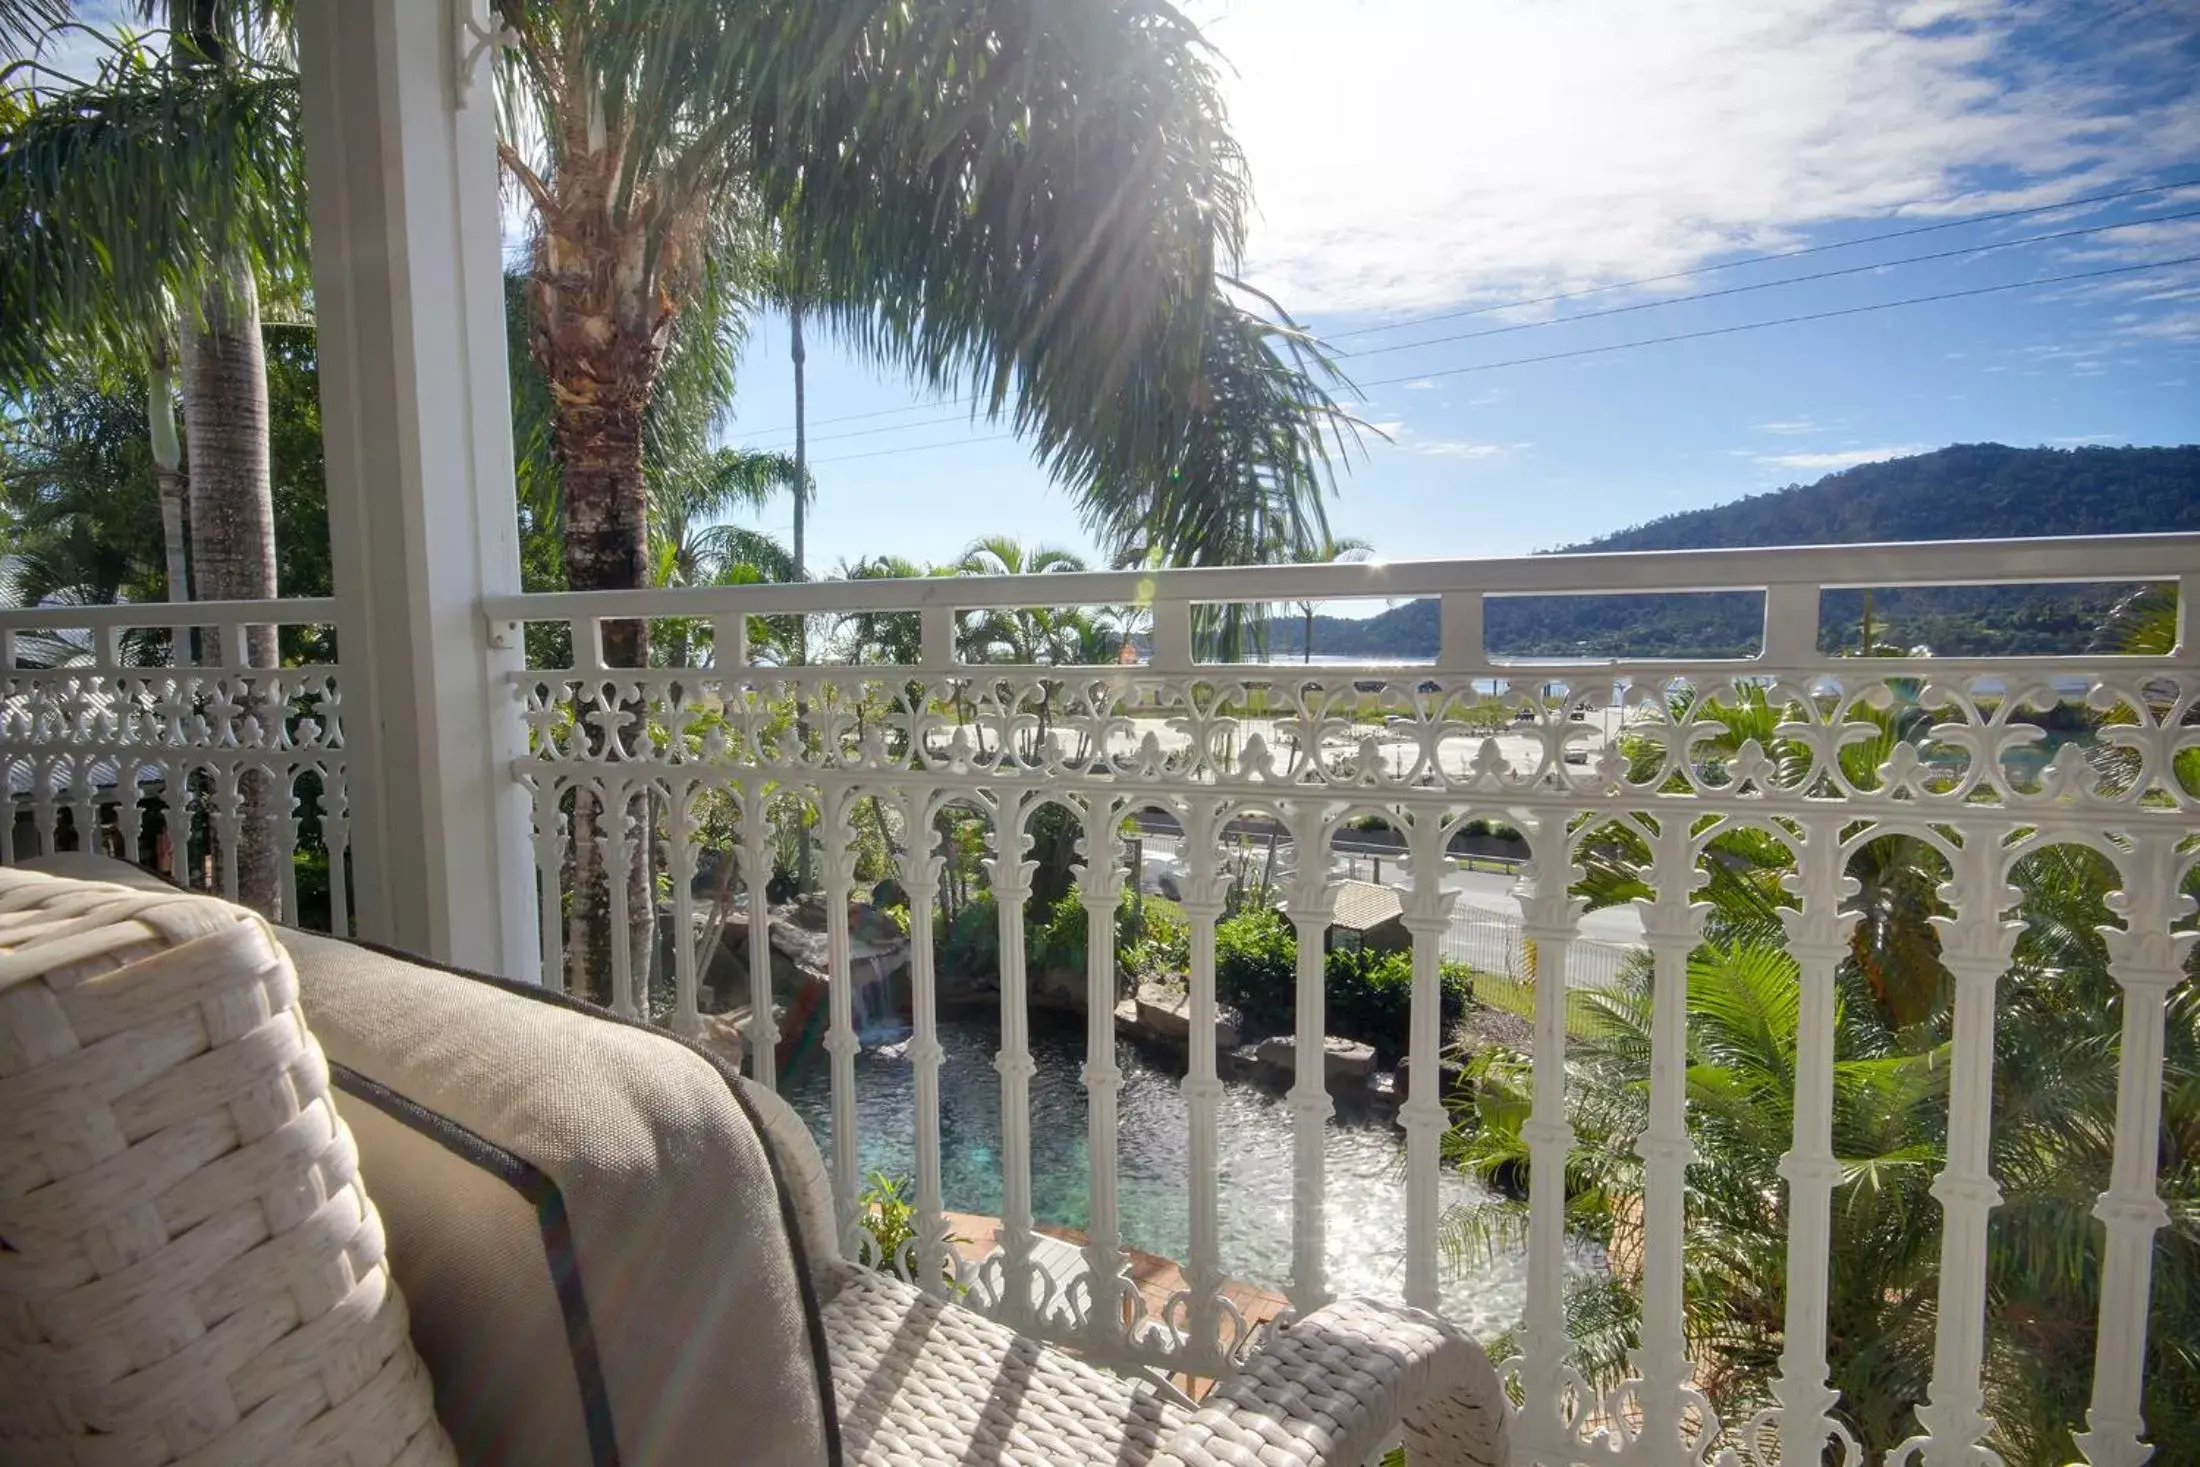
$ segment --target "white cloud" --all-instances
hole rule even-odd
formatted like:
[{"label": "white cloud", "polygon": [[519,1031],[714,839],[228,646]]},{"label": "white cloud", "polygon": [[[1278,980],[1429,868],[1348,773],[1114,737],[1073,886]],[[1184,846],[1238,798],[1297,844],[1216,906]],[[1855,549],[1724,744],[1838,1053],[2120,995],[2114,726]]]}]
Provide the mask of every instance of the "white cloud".
[{"label": "white cloud", "polygon": [[1786,454],[1757,456],[1757,462],[1767,466],[1799,471],[1830,472],[1863,464],[1929,452],[1932,446],[1923,444],[1903,444],[1824,452],[1801,452]]},{"label": "white cloud", "polygon": [[1424,391],[1433,389],[1438,385],[1433,379],[1423,378],[1401,384],[1406,391]]},{"label": "white cloud", "polygon": [[1408,445],[1411,451],[1422,456],[1474,460],[1485,460],[1499,457],[1510,451],[1527,448],[1527,444],[1506,445],[1454,438],[1431,438],[1417,440]]},{"label": "white cloud", "polygon": [[2172,313],[2121,328],[2118,334],[2123,336],[2180,343],[2200,342],[2200,310]]},{"label": "white cloud", "polygon": [[1818,423],[1808,419],[1789,420],[1768,422],[1756,425],[1755,431],[1766,434],[1789,436],[1807,435],[1823,431]]},{"label": "white cloud", "polygon": [[2095,433],[2093,434],[2050,437],[2046,442],[2058,446],[2078,446],[2100,444],[2129,443],[2129,434]]},{"label": "white cloud", "polygon": [[2108,89],[2109,68],[2051,67],[2014,44],[2025,0],[1672,0],[1624,5],[1588,0],[1194,0],[1225,58],[1233,120],[1249,154],[1259,211],[1251,230],[1252,274],[1298,310],[1408,310],[1571,288],[1691,267],[1726,251],[1776,247],[1812,223],[1890,215],[1974,212],[2064,199],[2200,153],[2200,110]]}]

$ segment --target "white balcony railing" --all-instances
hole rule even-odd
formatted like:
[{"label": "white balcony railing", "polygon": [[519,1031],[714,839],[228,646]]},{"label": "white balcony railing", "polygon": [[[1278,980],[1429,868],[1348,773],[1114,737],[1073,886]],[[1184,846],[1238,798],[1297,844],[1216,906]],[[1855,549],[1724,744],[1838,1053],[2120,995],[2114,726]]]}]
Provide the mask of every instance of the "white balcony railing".
[{"label": "white balcony railing", "polygon": [[[14,861],[31,850],[78,849],[100,849],[234,899],[254,884],[239,857],[252,850],[264,866],[278,916],[345,934],[352,930],[346,879],[351,828],[340,669],[320,654],[337,613],[331,600],[294,599],[267,603],[200,603],[190,607],[190,627],[172,627],[173,606],[76,606],[0,612],[0,768],[10,800],[0,827],[0,860]],[[301,659],[279,669],[247,669],[250,638],[258,628],[293,628],[308,634]],[[167,638],[155,651],[166,662],[175,643],[195,644],[199,659],[184,666],[146,665],[140,635],[151,631]],[[310,872],[334,874],[320,890],[299,890],[300,854]]]},{"label": "white balcony railing", "polygon": [[[946,857],[931,836],[943,808],[981,815],[992,830],[988,878],[999,899],[1000,1247],[980,1266],[957,1265],[944,1213],[938,984],[932,902],[909,903],[916,1241],[896,1263],[907,1276],[1116,1362],[1223,1375],[1250,1341],[1223,1284],[1215,930],[1226,899],[1218,834],[1249,815],[1279,822],[1298,856],[1282,902],[1298,937],[1290,1302],[1304,1310],[1328,1297],[1322,953],[1335,887],[1325,852],[1361,816],[1401,835],[1413,970],[1405,1131],[1405,1299],[1442,1305],[1443,1135],[1439,970],[1458,895],[1444,881],[1452,840],[1472,819],[1499,819],[1523,833],[1531,856],[1517,889],[1536,971],[1562,974],[1582,933],[1581,859],[1616,829],[1648,856],[1638,913],[1655,977],[1640,1209],[1641,1323],[1628,1381],[1595,1393],[1573,1366],[1567,1331],[1567,1002],[1560,982],[1535,991],[1525,1313],[1512,1361],[1519,1461],[1813,1461],[1863,1456],[1839,1418],[1827,1336],[1835,1193],[1835,983],[1859,914],[1850,863],[1890,835],[1923,844],[1937,859],[1940,961],[1954,983],[1944,1155],[1935,1158],[1939,1273],[1930,1386],[1907,1455],[1970,1463],[1987,1441],[1988,1232],[2000,1195],[1990,1166],[1997,1001],[2023,921],[2011,872],[2043,849],[2085,846],[2116,872],[2109,966],[2122,995],[2113,1175],[2097,1200],[2098,1344],[2083,1450],[2096,1465],[2145,1460],[2142,1406],[2154,1237],[2169,1220],[2157,1182],[2166,1006],[2185,976],[2200,839],[2200,784],[2177,758],[2200,745],[2200,537],[2162,536],[1156,573],[1114,573],[510,597],[483,607],[495,638],[536,654],[508,693],[530,753],[508,773],[531,793],[542,974],[558,983],[576,933],[631,934],[639,902],[663,906],[672,935],[666,1002],[651,1001],[647,950],[614,936],[601,955],[613,1006],[694,1031],[701,1018],[698,871],[729,855],[737,901],[761,908],[774,818],[794,802],[811,812],[831,974],[850,976],[858,810],[881,811],[901,887],[935,892]],[[1084,832],[1076,893],[1104,932],[1126,882],[1118,831],[1149,807],[1181,827],[1189,942],[1187,1283],[1165,1310],[1150,1309],[1130,1280],[1119,1208],[1115,957],[1109,942],[1088,943],[1085,1084],[1091,1174],[1083,1268],[1063,1286],[1045,1274],[1034,1203],[1026,925],[1030,819],[1053,803]],[[140,809],[163,811],[229,881],[241,768],[260,768],[295,797],[311,771],[326,850],[343,852],[340,678],[333,666],[245,674],[122,666],[114,635],[133,612],[9,613],[0,627],[92,629],[86,666],[7,672],[0,755],[42,847],[101,826],[124,854],[148,855]],[[1791,1141],[1782,1162],[1786,1286],[1774,1407],[1745,1422],[1715,1419],[1684,1324],[1690,1240],[1687,986],[1712,842],[1746,828],[1787,853],[1782,929],[1799,977]],[[1821,596],[1838,588],[2177,582],[2185,619],[2174,652],[2146,656],[1848,658],[1821,650]],[[1483,613],[1496,597],[1727,591],[1763,598],[1762,648],[1745,659],[1513,661],[1488,653]],[[1441,646],[1428,666],[1214,665],[1194,657],[1206,604],[1438,596]],[[969,664],[957,654],[965,617],[1062,606],[1130,608],[1146,655],[1134,665]],[[829,984],[830,1164],[846,1246],[869,1247],[862,1212],[854,982]],[[786,667],[751,658],[753,619],[808,617],[816,642],[854,613],[906,634],[916,660]],[[606,667],[604,623],[673,617],[697,667]],[[749,1063],[770,1084],[777,1038],[767,923],[749,923]],[[2093,733],[2044,758],[2037,711],[2085,707]],[[318,621],[327,608],[287,603],[193,614]],[[1720,712],[1756,699],[1778,725],[1745,737]],[[1910,731],[1869,762],[1853,757],[1906,708]],[[1485,727],[1490,702],[1527,721]]]}]

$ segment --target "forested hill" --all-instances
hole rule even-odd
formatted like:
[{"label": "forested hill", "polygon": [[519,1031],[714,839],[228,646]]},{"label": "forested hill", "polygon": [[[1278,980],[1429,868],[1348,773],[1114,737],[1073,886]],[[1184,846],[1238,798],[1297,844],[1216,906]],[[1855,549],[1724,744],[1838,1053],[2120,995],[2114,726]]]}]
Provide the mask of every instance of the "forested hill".
[{"label": "forested hill", "polygon": [[[1853,468],[1819,480],[1705,509],[1683,512],[1583,543],[1566,551],[1627,551],[2200,530],[2200,447],[2025,449],[1979,443]],[[1485,609],[1489,648],[1500,655],[1747,655],[1755,650],[1761,633],[1761,598],[1754,595],[1646,597],[1493,598]],[[1872,601],[1874,643],[1985,655],[2071,650],[2105,615],[2124,588],[2056,587],[1877,592]],[[1313,648],[1319,654],[1393,658],[1433,657],[1437,642],[1437,605],[1421,599],[1364,620],[1317,617]],[[1829,593],[1823,612],[1825,647],[1858,646],[1862,636],[1862,596]],[[1285,615],[1274,624],[1273,655],[1298,654],[1303,620]]]}]

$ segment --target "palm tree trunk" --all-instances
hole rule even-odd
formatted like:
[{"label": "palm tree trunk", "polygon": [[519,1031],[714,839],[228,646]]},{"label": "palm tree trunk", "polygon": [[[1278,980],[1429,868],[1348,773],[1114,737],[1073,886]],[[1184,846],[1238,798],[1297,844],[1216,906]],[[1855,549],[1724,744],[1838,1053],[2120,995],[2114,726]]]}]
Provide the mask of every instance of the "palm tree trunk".
[{"label": "palm tree trunk", "polygon": [[[185,322],[182,338],[185,420],[188,438],[190,551],[202,600],[270,599],[278,594],[268,447],[268,398],[256,286],[250,268],[233,262],[211,269],[195,320]],[[266,769],[244,769],[238,774],[237,900],[275,916],[279,891],[278,820],[288,818],[289,794]],[[245,630],[243,666],[274,669],[278,663],[275,627],[257,624]],[[217,636],[205,636],[201,659],[212,666],[227,663],[230,651]],[[282,717],[282,709],[254,710],[262,720]]]},{"label": "palm tree trunk", "polygon": [[[164,534],[166,593],[170,603],[190,600],[187,557],[185,499],[189,488],[182,470],[182,450],[177,431],[174,400],[175,372],[164,346],[157,351],[148,377],[147,398],[148,428]],[[171,628],[172,661],[179,668],[190,662],[189,628],[180,623]]]},{"label": "palm tree trunk", "polygon": [[[791,347],[790,352],[793,368],[795,431],[793,452],[796,478],[792,532],[792,556],[797,580],[806,579],[805,538],[805,487],[807,483],[806,438],[806,347],[804,333],[804,311],[798,303],[789,306]],[[798,630],[797,646],[806,657],[805,632]]]},{"label": "palm tree trunk", "polygon": [[[624,311],[611,292],[588,288],[591,243],[561,240],[550,231],[530,288],[536,355],[543,366],[556,404],[552,443],[561,471],[565,576],[575,590],[630,590],[648,584],[647,500],[643,469],[643,421],[660,361],[655,307]],[[626,842],[627,858],[621,877],[627,882],[630,970],[636,990],[644,986],[654,945],[654,892],[648,802],[630,799],[612,810],[596,791],[577,789],[572,821],[573,883],[568,911],[566,980],[570,992],[600,1000],[611,998],[609,890],[603,845],[607,821],[640,816]],[[607,667],[642,668],[650,661],[646,620],[603,622],[602,651]],[[645,738],[647,706],[623,706],[628,737]]]},{"label": "palm tree trunk", "polygon": [[[805,537],[805,489],[807,482],[806,437],[806,347],[803,328],[804,314],[799,302],[789,305],[790,352],[793,369],[795,427],[794,453],[795,481],[791,545],[796,581],[806,580]],[[805,821],[798,831],[797,888],[807,894],[812,884],[812,845],[809,825]],[[807,663],[806,618],[796,618],[795,662],[798,667]],[[808,730],[803,717],[805,707],[798,693],[796,704],[796,735],[805,752],[808,747]]]}]

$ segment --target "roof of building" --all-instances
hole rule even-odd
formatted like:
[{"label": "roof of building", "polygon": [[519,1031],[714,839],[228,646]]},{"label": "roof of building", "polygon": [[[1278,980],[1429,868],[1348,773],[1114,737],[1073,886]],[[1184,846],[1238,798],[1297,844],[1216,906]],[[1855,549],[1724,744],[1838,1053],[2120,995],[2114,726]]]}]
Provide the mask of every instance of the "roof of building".
[{"label": "roof of building", "polygon": [[1398,892],[1390,887],[1362,881],[1346,881],[1338,884],[1332,926],[1349,930],[1365,931],[1402,916],[1402,900]]}]

